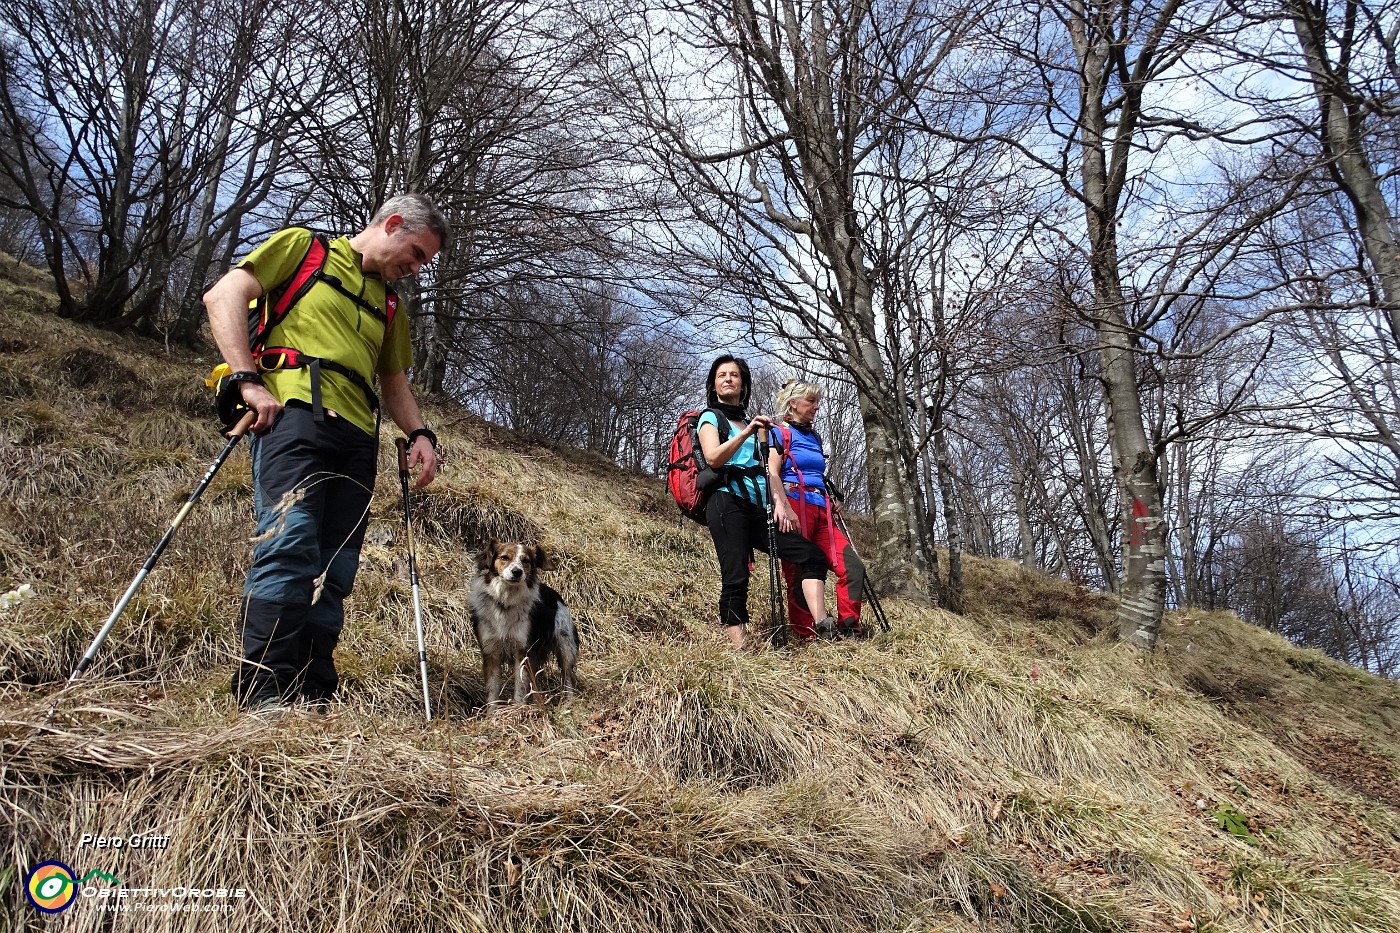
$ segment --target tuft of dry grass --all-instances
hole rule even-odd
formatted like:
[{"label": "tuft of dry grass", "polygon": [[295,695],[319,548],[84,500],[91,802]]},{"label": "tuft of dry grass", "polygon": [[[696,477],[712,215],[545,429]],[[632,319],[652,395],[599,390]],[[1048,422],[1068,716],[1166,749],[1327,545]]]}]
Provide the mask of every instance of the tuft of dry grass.
[{"label": "tuft of dry grass", "polygon": [[[0,590],[29,581],[37,594],[0,618],[0,807],[14,832],[0,835],[0,910],[10,929],[38,930],[44,923],[18,890],[29,867],[53,857],[115,874],[124,888],[241,885],[250,896],[214,923],[219,929],[696,931],[1293,930],[1380,933],[1400,928],[1397,689],[1219,614],[1171,613],[1160,651],[1148,657],[1116,645],[1106,633],[1109,598],[1001,561],[966,560],[969,611],[963,617],[889,597],[892,631],[863,642],[733,652],[713,624],[718,581],[707,535],[677,517],[659,483],[440,407],[429,411],[449,453],[443,479],[413,499],[435,721],[423,725],[396,465],[386,444],[361,567],[338,654],[343,698],[325,717],[298,710],[273,724],[237,714],[227,684],[238,650],[236,609],[252,531],[247,454],[232,456],[110,637],[92,670],[45,718],[63,679],[219,447],[200,382],[208,363],[161,349],[19,310],[15,339],[0,343],[0,384],[20,387],[0,419]],[[583,640],[579,699],[482,717],[482,677],[465,601],[473,554],[489,537],[538,539],[560,563],[549,578],[578,616]],[[169,836],[163,851],[79,849],[81,834]],[[150,912],[140,930],[207,929],[208,915]],[[66,916],[76,930],[121,926],[87,901]],[[749,606],[757,621],[768,613],[761,555]]]}]

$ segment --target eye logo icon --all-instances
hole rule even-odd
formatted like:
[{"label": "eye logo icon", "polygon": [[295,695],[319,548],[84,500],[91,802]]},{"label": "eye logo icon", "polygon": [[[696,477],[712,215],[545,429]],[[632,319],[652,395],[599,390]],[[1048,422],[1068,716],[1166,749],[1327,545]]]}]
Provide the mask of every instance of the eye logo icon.
[{"label": "eye logo icon", "polygon": [[39,910],[46,913],[59,913],[71,905],[77,894],[77,883],[72,869],[62,862],[48,860],[32,869],[26,881],[26,893],[30,902]]}]

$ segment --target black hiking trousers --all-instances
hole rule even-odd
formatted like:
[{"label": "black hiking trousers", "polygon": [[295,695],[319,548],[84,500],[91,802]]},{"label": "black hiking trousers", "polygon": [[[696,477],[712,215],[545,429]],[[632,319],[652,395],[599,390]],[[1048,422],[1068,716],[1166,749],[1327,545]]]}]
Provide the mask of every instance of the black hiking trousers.
[{"label": "black hiking trousers", "polygon": [[[711,494],[706,505],[706,518],[719,563],[721,575],[721,589],[719,601],[720,623],[725,626],[746,625],[749,621],[747,605],[750,575],[750,563],[753,549],[768,552],[767,519],[765,509],[722,489]],[[797,566],[797,599],[801,601],[801,581],[809,579],[825,580],[828,563],[820,548],[796,532],[777,531],[777,558]]]}]

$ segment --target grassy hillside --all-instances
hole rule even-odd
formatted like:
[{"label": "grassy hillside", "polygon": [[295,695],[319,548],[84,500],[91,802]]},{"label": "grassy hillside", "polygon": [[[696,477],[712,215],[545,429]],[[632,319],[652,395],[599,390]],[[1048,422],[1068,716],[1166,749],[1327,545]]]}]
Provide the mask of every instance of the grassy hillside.
[{"label": "grassy hillside", "polygon": [[[31,583],[35,594],[0,615],[0,928],[177,930],[750,931],[1393,931],[1400,928],[1400,691],[1385,683],[1220,614],[1171,614],[1160,651],[1147,658],[1111,642],[1106,598],[1001,562],[969,561],[970,611],[961,617],[888,599],[894,631],[864,643],[732,652],[712,625],[718,581],[707,537],[679,523],[661,485],[585,454],[549,449],[445,407],[429,410],[447,449],[447,473],[416,502],[436,722],[423,724],[392,447],[385,443],[368,547],[339,655],[344,702],[327,716],[295,715],[271,724],[237,714],[226,683],[238,650],[233,618],[252,533],[246,452],[230,460],[109,639],[90,676],[45,719],[54,692],[220,447],[201,380],[211,362],[74,326],[45,314],[42,294],[17,289],[4,293],[6,326],[0,343],[0,591]],[[577,701],[482,718],[480,668],[464,605],[471,550],[493,535],[536,537],[561,557],[552,581],[579,616],[584,644]],[[241,886],[248,894],[224,913],[103,911],[105,881],[54,921],[30,908],[21,889],[29,868],[51,858],[116,877],[122,889]],[[164,850],[80,847],[82,834],[169,837]],[[767,613],[761,555],[752,608]]]}]

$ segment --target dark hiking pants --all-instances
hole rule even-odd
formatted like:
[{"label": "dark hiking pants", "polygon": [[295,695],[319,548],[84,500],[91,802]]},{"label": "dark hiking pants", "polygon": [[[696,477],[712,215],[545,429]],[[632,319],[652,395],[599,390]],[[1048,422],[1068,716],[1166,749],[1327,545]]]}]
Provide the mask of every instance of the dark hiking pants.
[{"label": "dark hiking pants", "polygon": [[[309,408],[295,401],[287,404],[272,429],[251,439],[254,502],[257,520],[253,561],[247,577],[242,605],[243,660],[233,678],[233,691],[242,706],[251,707],[270,702],[329,700],[339,683],[332,656],[343,625],[343,603],[354,582],[375,477],[377,439],[343,419],[329,416],[317,424]],[[314,593],[321,575],[325,575],[318,596]]]},{"label": "dark hiking pants", "polygon": [[[706,504],[706,518],[721,570],[720,623],[727,626],[748,624],[747,606],[752,549],[768,551],[767,520],[765,510],[724,490],[712,494]],[[777,532],[777,558],[796,564],[798,584],[807,579],[825,580],[827,561],[819,548],[796,532]]]}]

